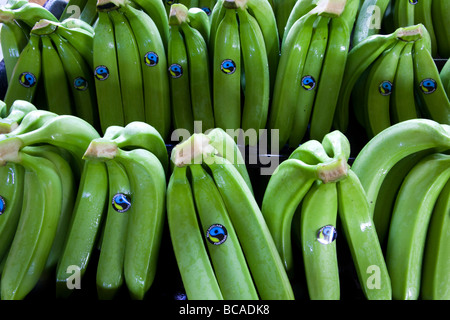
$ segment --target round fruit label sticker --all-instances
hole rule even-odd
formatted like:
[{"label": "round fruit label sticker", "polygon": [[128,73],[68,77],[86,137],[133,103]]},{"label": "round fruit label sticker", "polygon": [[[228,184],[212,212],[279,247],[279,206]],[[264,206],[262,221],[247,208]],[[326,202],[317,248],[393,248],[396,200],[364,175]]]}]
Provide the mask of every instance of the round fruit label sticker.
[{"label": "round fruit label sticker", "polygon": [[226,74],[233,74],[236,70],[236,64],[234,61],[230,59],[225,59],[221,64],[221,70]]},{"label": "round fruit label sticker", "polygon": [[159,61],[159,56],[154,52],[147,52],[144,57],[144,61],[147,66],[152,67],[157,65]]},{"label": "round fruit label sticker", "polygon": [[337,233],[335,227],[331,225],[327,225],[319,229],[319,231],[317,233],[317,240],[322,244],[329,244],[333,242],[336,238],[337,237]]},{"label": "round fruit label sticker", "polygon": [[183,68],[178,64],[172,64],[169,68],[169,73],[172,78],[177,79],[175,78],[180,78],[183,74]]},{"label": "round fruit label sticker", "polygon": [[102,65],[101,66],[97,66],[95,69],[94,75],[96,79],[101,81],[106,80],[109,76],[109,71],[107,67]]},{"label": "round fruit label sticker", "polygon": [[409,0],[409,3],[413,5],[416,5],[417,4],[419,0]]},{"label": "round fruit label sticker", "polygon": [[225,242],[228,236],[226,228],[223,225],[219,224],[212,224],[208,229],[206,233],[207,240],[212,244],[215,245],[219,245]]},{"label": "round fruit label sticker", "polygon": [[420,87],[421,91],[425,94],[430,94],[436,91],[437,87],[437,84],[435,80],[430,78],[429,79],[425,79],[420,83]]},{"label": "round fruit label sticker", "polygon": [[118,212],[125,212],[129,210],[131,206],[131,200],[129,196],[125,194],[121,193],[117,193],[112,199],[112,205],[115,211],[116,210]]},{"label": "round fruit label sticker", "polygon": [[6,203],[5,199],[1,196],[0,197],[0,215],[1,215],[5,212],[6,208]]},{"label": "round fruit label sticker", "polygon": [[85,91],[87,89],[88,85],[88,84],[87,80],[82,77],[76,77],[74,81],[74,86],[77,90],[81,91]]},{"label": "round fruit label sticker", "polygon": [[381,95],[386,96],[390,95],[392,93],[393,85],[390,81],[386,80],[381,83],[379,87],[379,91]]},{"label": "round fruit label sticker", "polygon": [[203,7],[201,8],[209,17],[211,14],[211,9],[208,7]]},{"label": "round fruit label sticker", "polygon": [[315,80],[312,76],[308,75],[306,76],[304,76],[301,81],[301,85],[304,89],[308,91],[314,89],[316,85],[316,81]]},{"label": "round fruit label sticker", "polygon": [[35,76],[31,73],[27,72],[24,72],[19,75],[19,82],[22,86],[26,88],[30,88],[34,86],[35,85],[37,81]]}]

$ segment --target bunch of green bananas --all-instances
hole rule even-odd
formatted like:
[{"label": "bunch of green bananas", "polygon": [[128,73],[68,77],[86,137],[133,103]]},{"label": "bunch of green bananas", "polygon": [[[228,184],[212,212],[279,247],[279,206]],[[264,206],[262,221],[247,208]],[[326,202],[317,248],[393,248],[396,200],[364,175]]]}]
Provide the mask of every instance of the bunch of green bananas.
[{"label": "bunch of green bananas", "polygon": [[356,45],[370,35],[384,33],[392,33],[395,29],[420,24],[424,24],[430,34],[432,54],[434,58],[438,57],[448,59],[450,56],[450,28],[447,22],[447,18],[450,14],[450,3],[445,0],[431,0],[427,1],[409,0],[367,0],[362,2],[358,17],[355,26],[352,42]]},{"label": "bunch of green bananas", "polygon": [[399,28],[393,33],[386,35],[377,34],[367,38],[351,49],[348,56],[342,88],[339,98],[335,121],[336,128],[344,132],[348,129],[349,121],[349,108],[351,108],[357,122],[364,127],[369,139],[391,125],[405,120],[417,118],[427,118],[443,124],[450,124],[450,102],[440,77],[439,71],[431,55],[430,47],[429,34],[423,24]]},{"label": "bunch of green bananas", "polygon": [[248,299],[290,300],[294,298],[292,287],[263,216],[255,199],[246,168],[239,150],[232,137],[219,127],[206,134],[200,133],[194,134],[185,141],[175,146],[172,151],[171,158],[173,170],[169,180],[167,192],[167,210],[168,224],[174,252],[186,294],[189,300],[206,299],[219,300],[224,299],[231,300]]},{"label": "bunch of green bananas", "polygon": [[[167,74],[166,39],[158,28],[156,23],[146,11],[137,9],[124,1],[99,1],[97,2],[98,20],[95,24],[93,42],[93,61],[95,81],[95,86],[97,94],[97,104],[102,132],[112,125],[123,126],[134,121],[145,121],[157,129],[165,140],[168,135],[171,123],[169,82]],[[165,18],[167,28],[167,16],[162,5],[159,1],[142,1],[146,3],[160,3],[159,10],[154,15]]]},{"label": "bunch of green bananas", "polygon": [[[296,269],[291,241],[295,238],[301,249],[305,274],[310,300],[327,300],[340,299],[340,283],[338,265],[338,256],[336,248],[337,222],[339,220],[354,263],[360,286],[366,298],[377,300],[391,299],[392,295],[390,278],[371,214],[369,203],[362,185],[356,173],[349,167],[350,145],[346,137],[339,130],[326,134],[321,143],[317,140],[308,140],[293,151],[289,158],[281,163],[270,178],[262,201],[262,212],[290,278],[295,279]],[[294,231],[294,237],[290,234]]]},{"label": "bunch of green bananas", "polygon": [[[170,34],[167,54],[168,58],[172,116],[174,129],[185,129],[191,134],[199,131],[203,132],[214,127],[214,119],[212,99],[211,78],[208,47],[210,27],[209,18],[204,10],[197,8],[188,9],[184,4],[172,4],[169,16]],[[201,122],[202,128],[193,130],[195,121]]]},{"label": "bunch of green bananas", "polygon": [[[2,242],[1,253],[1,299],[6,300],[23,299],[32,291],[44,274],[49,274],[55,269],[62,254],[64,241],[70,223],[76,195],[79,176],[82,165],[78,158],[88,142],[98,136],[94,128],[88,123],[80,118],[68,115],[60,116],[47,110],[39,110],[32,104],[24,100],[16,100],[5,113],[6,117],[1,120],[2,131],[0,153],[2,183],[0,191],[2,207],[2,212],[0,221]],[[73,132],[77,132],[76,138]]]},{"label": "bunch of green bananas", "polygon": [[245,1],[219,0],[213,10],[211,20],[209,47],[212,76],[213,105],[215,126],[227,130],[234,130],[241,129],[245,131],[252,129],[258,134],[260,130],[266,128],[271,92],[273,85],[279,58],[279,39],[275,16],[271,4],[266,0],[251,0]]},{"label": "bunch of green bananas", "polygon": [[385,247],[386,262],[391,280],[393,299],[449,299],[450,282],[448,277],[450,268],[448,251],[449,235],[445,228],[448,229],[450,161],[448,153],[450,149],[450,126],[426,119],[412,119],[394,125],[384,130],[368,142],[355,158],[352,168],[359,178],[368,198],[370,210],[380,241]]},{"label": "bunch of green bananas", "polygon": [[168,169],[168,159],[166,147],[160,133],[149,124],[137,120],[124,126],[109,126],[103,137],[92,140],[82,156],[85,162],[80,180],[72,221],[65,240],[65,245],[56,269],[57,295],[61,297],[68,297],[73,291],[68,285],[73,273],[72,266],[77,266],[80,277],[84,275],[97,242],[99,242],[100,253],[97,266],[96,282],[99,299],[112,299],[125,283],[132,299],[143,299],[153,282],[155,276],[165,216],[166,173]]},{"label": "bunch of green bananas", "polygon": [[282,146],[287,143],[292,147],[296,147],[303,141],[309,127],[309,137],[316,140],[320,140],[331,130],[335,109],[347,58],[350,40],[350,35],[359,1],[324,0],[316,3],[310,3],[301,2],[302,6],[296,4],[292,10],[285,28],[281,49],[280,62],[277,70],[268,126],[271,129],[279,130],[279,141]]}]

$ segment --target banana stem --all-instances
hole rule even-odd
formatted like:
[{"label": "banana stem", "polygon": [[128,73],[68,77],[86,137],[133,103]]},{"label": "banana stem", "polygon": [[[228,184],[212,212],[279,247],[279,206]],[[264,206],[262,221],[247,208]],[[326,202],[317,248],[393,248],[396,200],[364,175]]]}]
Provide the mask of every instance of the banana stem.
[{"label": "banana stem", "polygon": [[316,7],[311,12],[316,13],[321,16],[332,18],[341,16],[345,8],[347,1],[348,0],[319,0]]},{"label": "banana stem", "polygon": [[169,25],[180,25],[185,22],[188,22],[188,8],[184,5],[179,3],[175,3],[170,7],[169,18]]},{"label": "banana stem", "polygon": [[115,10],[124,5],[125,3],[125,1],[121,0],[98,0],[97,3],[97,11],[100,12],[105,12]]},{"label": "banana stem", "polygon": [[244,5],[243,2],[247,3],[246,2],[246,0],[226,0],[223,2],[223,6],[228,9],[237,9],[239,5]]},{"label": "banana stem", "polygon": [[202,164],[204,160],[209,159],[213,155],[217,154],[217,150],[210,144],[210,139],[207,135],[201,134],[193,134],[190,138],[174,147],[172,151],[171,160],[177,167],[181,167],[192,164]]},{"label": "banana stem", "polygon": [[14,15],[13,11],[6,9],[0,9],[0,23],[8,23],[14,20]]},{"label": "banana stem", "polygon": [[83,160],[92,160],[105,161],[113,159],[118,155],[119,149],[116,143],[110,140],[102,138],[98,138],[91,141],[83,156]]},{"label": "banana stem", "polygon": [[19,150],[21,150],[24,145],[21,139],[17,137],[13,137],[0,141],[0,166],[3,166],[7,164],[7,162],[11,162],[15,163],[19,162],[20,158],[19,154]]},{"label": "banana stem", "polygon": [[31,30],[31,33],[39,35],[47,35],[52,33],[55,32],[58,27],[59,26],[55,23],[51,21],[45,19],[41,19],[40,21],[35,24]]},{"label": "banana stem", "polygon": [[398,38],[402,40],[407,42],[412,41],[416,41],[422,38],[423,38],[425,32],[427,31],[423,29],[425,28],[423,24],[419,24],[411,26],[405,27],[400,28],[395,31]]},{"label": "banana stem", "polygon": [[348,175],[349,166],[344,158],[338,158],[333,161],[319,165],[318,170],[319,179],[324,183],[330,183],[339,181],[345,179]]}]

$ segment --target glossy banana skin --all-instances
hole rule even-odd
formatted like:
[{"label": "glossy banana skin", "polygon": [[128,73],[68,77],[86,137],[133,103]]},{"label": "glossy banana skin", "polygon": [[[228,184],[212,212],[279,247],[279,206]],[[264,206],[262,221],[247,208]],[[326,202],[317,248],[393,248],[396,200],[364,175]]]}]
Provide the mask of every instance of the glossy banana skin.
[{"label": "glossy banana skin", "polygon": [[8,23],[6,22],[2,23],[1,32],[1,36],[2,52],[6,70],[6,75],[9,84],[15,66],[21,52],[28,42],[28,36],[20,25],[17,21],[12,21]]}]

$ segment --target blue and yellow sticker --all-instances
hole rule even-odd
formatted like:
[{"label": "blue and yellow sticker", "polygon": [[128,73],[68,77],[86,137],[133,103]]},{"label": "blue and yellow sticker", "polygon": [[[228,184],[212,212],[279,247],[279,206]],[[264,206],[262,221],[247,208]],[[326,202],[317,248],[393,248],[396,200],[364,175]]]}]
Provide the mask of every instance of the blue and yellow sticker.
[{"label": "blue and yellow sticker", "polygon": [[113,209],[120,213],[125,212],[129,210],[131,206],[131,200],[129,196],[123,193],[118,193],[114,195],[112,199],[112,203]]},{"label": "blue and yellow sticker", "polygon": [[147,66],[152,67],[157,65],[159,61],[159,56],[154,52],[147,52],[144,57],[144,61]]},{"label": "blue and yellow sticker", "polygon": [[390,95],[391,94],[393,89],[393,85],[390,81],[386,80],[387,81],[383,81],[379,86],[379,91],[381,95],[386,96]]},{"label": "blue and yellow sticker", "polygon": [[109,75],[109,70],[106,66],[102,65],[95,67],[94,75],[96,79],[100,81],[104,81],[104,80],[108,79]]},{"label": "blue and yellow sticker", "polygon": [[168,70],[171,77],[175,79],[178,78],[180,78],[183,74],[183,69],[181,65],[175,63],[175,64],[170,65]]},{"label": "blue and yellow sticker", "polygon": [[228,234],[227,230],[226,230],[225,226],[224,226],[220,224],[212,224],[208,229],[206,233],[206,237],[209,242],[214,245],[219,245],[223,243],[227,240]]},{"label": "blue and yellow sticker", "polygon": [[6,208],[6,203],[5,199],[1,196],[0,197],[0,215],[1,215],[5,212]]},{"label": "blue and yellow sticker", "polygon": [[82,77],[78,77],[74,79],[74,83],[73,84],[76,89],[80,91],[85,91],[88,87],[88,83],[86,79]]},{"label": "blue and yellow sticker", "polygon": [[230,75],[234,73],[236,70],[236,64],[233,60],[229,59],[224,59],[226,60],[223,60],[220,67],[223,73]]},{"label": "blue and yellow sticker", "polygon": [[301,85],[305,90],[309,91],[314,89],[316,85],[316,82],[313,76],[307,75],[308,76],[304,76],[301,81]]},{"label": "blue and yellow sticker", "polygon": [[36,85],[37,81],[35,76],[32,73],[28,72],[24,72],[19,75],[19,82],[22,86],[26,88],[30,88]]},{"label": "blue and yellow sticker", "polygon": [[423,79],[425,80],[421,81],[420,86],[421,91],[425,94],[430,94],[436,91],[437,87],[437,82],[433,79],[429,78],[427,79]]}]

